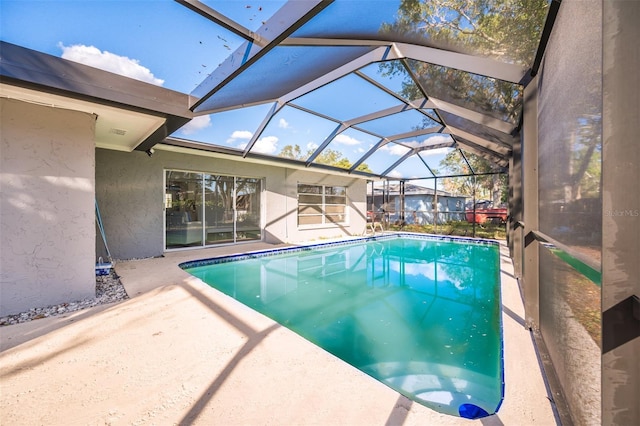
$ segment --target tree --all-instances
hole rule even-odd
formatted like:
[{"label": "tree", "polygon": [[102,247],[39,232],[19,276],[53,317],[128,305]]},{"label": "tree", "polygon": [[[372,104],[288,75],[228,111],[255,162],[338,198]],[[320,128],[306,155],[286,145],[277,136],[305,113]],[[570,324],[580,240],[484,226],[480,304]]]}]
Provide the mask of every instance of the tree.
[{"label": "tree", "polygon": [[601,117],[598,113],[581,117],[578,120],[578,124],[569,147],[571,151],[571,157],[568,172],[570,174],[569,183],[570,193],[566,194],[570,200],[575,200],[585,198],[599,198],[601,189],[601,163],[602,159],[601,126]]},{"label": "tree", "polygon": [[[351,162],[338,151],[326,148],[315,158],[314,162],[321,164],[333,166],[345,169],[350,169],[352,166]],[[285,145],[278,156],[302,161],[306,161],[315,151],[315,149],[310,149],[306,152],[303,152],[299,145]],[[366,163],[361,163],[355,170],[371,173],[373,173]]]},{"label": "tree", "polygon": [[[481,56],[487,56],[506,62],[531,66],[548,8],[548,0],[431,0],[427,1],[413,0],[402,0],[395,22],[382,24],[381,33],[401,34],[429,46],[466,52]],[[388,75],[406,75],[401,94],[409,99],[415,99],[422,96],[421,88],[425,90],[428,97],[433,97],[478,111],[498,119],[518,124],[522,102],[522,92],[519,85],[415,60],[381,62],[381,70]],[[410,77],[406,65],[410,68],[421,87]]]},{"label": "tree", "polygon": [[[473,177],[471,170],[458,151],[451,151],[440,161],[440,166],[447,169],[452,174],[469,174],[469,176],[448,178],[443,179],[443,187],[446,191],[457,194],[464,195],[471,197],[475,194],[476,199],[485,199],[492,200],[495,205],[506,202],[508,194],[507,181],[506,173]],[[482,157],[468,152],[465,156],[474,173],[485,173],[500,172],[500,167],[490,162]]]},{"label": "tree", "polygon": [[281,151],[278,155],[281,157],[303,161],[307,159],[310,154],[304,154],[301,149],[299,145],[286,145]]},{"label": "tree", "polygon": [[427,45],[488,56],[507,62],[529,66],[535,53],[549,5],[547,0],[430,0],[426,1],[414,0],[403,0],[398,11],[396,22],[382,26],[382,32],[399,33],[420,40]]},{"label": "tree", "polygon": [[[381,33],[397,34],[423,45],[493,58],[503,62],[531,66],[537,48],[549,5],[548,0],[421,0],[402,0],[394,22],[383,24]],[[404,97],[414,100],[424,96],[438,99],[476,111],[491,117],[517,125],[520,121],[522,108],[522,89],[519,85],[480,75],[415,60],[409,59],[401,61],[390,61],[381,63],[380,68],[384,75],[405,76],[401,92]],[[506,175],[499,175],[454,178],[444,179],[444,186],[448,191],[470,195],[475,192],[477,197],[491,199],[496,203],[506,201]],[[471,171],[462,157],[455,150],[442,160],[441,167],[445,167],[453,174],[467,174]],[[498,167],[478,155],[467,154],[468,160],[475,173],[486,173],[498,171]],[[448,117],[442,113],[446,123],[456,125],[448,120],[456,120],[455,116]]]}]

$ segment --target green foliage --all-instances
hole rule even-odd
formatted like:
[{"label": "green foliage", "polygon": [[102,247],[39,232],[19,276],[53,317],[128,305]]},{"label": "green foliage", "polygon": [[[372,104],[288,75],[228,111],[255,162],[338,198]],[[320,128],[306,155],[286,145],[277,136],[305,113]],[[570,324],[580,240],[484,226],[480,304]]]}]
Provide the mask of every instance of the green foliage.
[{"label": "green foliage", "polygon": [[403,230],[401,231],[456,236],[461,236],[502,240],[506,240],[506,230],[505,225],[501,225],[488,223],[482,225],[478,224],[475,225],[475,237],[474,234],[474,228],[473,224],[465,221],[451,221],[444,224],[440,224],[436,226],[429,224],[420,225],[414,224],[401,226],[391,225],[389,230]]},{"label": "green foliage", "polygon": [[[548,0],[431,0],[427,1],[413,0],[402,0],[395,22],[382,25],[381,32],[385,33],[402,34],[423,44],[497,59],[504,62],[531,66],[548,9]],[[411,100],[424,96],[421,89],[411,77],[405,67],[409,67],[428,96],[470,108],[496,118],[516,124],[519,120],[523,95],[520,86],[510,83],[457,70],[413,60],[384,62],[380,65],[383,73],[390,75],[406,75],[401,94]]]},{"label": "green foliage", "polygon": [[[338,151],[325,148],[315,159],[314,162],[321,164],[333,166],[345,169],[350,169],[352,166],[351,162]],[[310,149],[305,152],[303,152],[299,145],[286,145],[281,151],[279,155],[281,157],[293,159],[301,161],[306,161],[315,151],[315,149]],[[355,169],[364,172],[373,173],[366,163],[362,163]]]},{"label": "green foliage", "polygon": [[[487,199],[492,201],[497,204],[506,202],[508,194],[507,177],[504,173],[499,175],[473,176],[458,177],[443,179],[443,186],[446,191],[471,197],[475,193],[476,199]],[[470,174],[471,170],[458,151],[451,151],[440,161],[440,166],[447,169],[452,174]],[[468,152],[465,157],[475,173],[489,173],[499,171],[499,167],[480,156]]]},{"label": "green foliage", "polygon": [[279,154],[280,158],[281,157],[303,161],[311,154],[306,155],[303,153],[299,145],[287,145],[283,148]]},{"label": "green foliage", "polygon": [[394,23],[384,25],[383,31],[411,35],[435,47],[449,48],[492,57],[507,62],[530,65],[537,46],[549,5],[547,0],[430,0],[426,1],[414,0],[403,0]]}]

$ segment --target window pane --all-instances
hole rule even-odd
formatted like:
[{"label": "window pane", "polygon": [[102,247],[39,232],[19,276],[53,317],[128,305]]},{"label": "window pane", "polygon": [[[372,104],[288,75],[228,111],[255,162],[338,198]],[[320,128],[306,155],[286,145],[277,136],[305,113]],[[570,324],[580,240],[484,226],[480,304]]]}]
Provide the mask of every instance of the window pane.
[{"label": "window pane", "polygon": [[313,194],[321,194],[322,192],[322,186],[312,185],[298,184],[298,192],[300,193]]},{"label": "window pane", "polygon": [[337,223],[341,223],[345,221],[345,215],[343,214],[338,214],[336,215],[327,215],[326,218],[328,222]]},{"label": "window pane", "polygon": [[322,208],[321,206],[313,205],[305,205],[303,206],[299,206],[298,211],[298,213],[302,215],[311,214],[321,214],[322,212]]},{"label": "window pane", "polygon": [[343,205],[328,205],[330,206],[326,206],[325,210],[327,214],[336,213],[344,214],[345,212],[345,206]]},{"label": "window pane", "polygon": [[325,187],[325,194],[330,195],[345,195],[346,191],[346,187],[331,187],[327,186],[329,187]]},{"label": "window pane", "polygon": [[304,225],[321,224],[322,222],[322,216],[299,216],[298,220],[298,224],[300,225]]},{"label": "window pane", "polygon": [[320,195],[308,195],[300,194],[299,197],[299,203],[302,204],[321,204],[322,202],[322,196]]},{"label": "window pane", "polygon": [[342,196],[326,196],[325,201],[326,204],[346,204],[346,197]]}]

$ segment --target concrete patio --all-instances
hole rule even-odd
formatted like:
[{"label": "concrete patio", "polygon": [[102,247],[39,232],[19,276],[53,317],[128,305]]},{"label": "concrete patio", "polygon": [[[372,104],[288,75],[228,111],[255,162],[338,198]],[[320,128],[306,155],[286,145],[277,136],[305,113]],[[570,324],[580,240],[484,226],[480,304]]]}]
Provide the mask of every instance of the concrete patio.
[{"label": "concrete patio", "polygon": [[71,314],[1,328],[0,354],[1,394],[0,423],[16,425],[135,424],[308,425],[455,425],[459,424],[508,425],[558,425],[530,333],[524,326],[521,297],[505,247],[501,247],[501,263],[506,393],[503,405],[497,415],[474,421],[443,415],[417,404],[269,319],[204,284],[176,266],[183,261],[272,247],[264,242],[208,249],[173,252],[159,258],[120,262],[115,267],[131,299],[119,303],[100,306]]}]

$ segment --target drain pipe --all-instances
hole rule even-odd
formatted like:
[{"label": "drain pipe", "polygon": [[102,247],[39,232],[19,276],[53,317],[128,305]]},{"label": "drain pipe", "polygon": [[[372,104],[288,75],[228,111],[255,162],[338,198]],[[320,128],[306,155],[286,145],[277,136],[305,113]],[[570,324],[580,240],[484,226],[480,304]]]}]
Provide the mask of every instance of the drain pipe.
[{"label": "drain pipe", "polygon": [[99,257],[98,261],[95,268],[96,272],[96,275],[108,275],[112,267],[113,269],[113,260],[108,246],[105,232],[97,201],[96,198],[95,202],[96,220],[104,245],[107,255],[108,263],[103,262],[102,257]]}]

